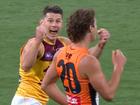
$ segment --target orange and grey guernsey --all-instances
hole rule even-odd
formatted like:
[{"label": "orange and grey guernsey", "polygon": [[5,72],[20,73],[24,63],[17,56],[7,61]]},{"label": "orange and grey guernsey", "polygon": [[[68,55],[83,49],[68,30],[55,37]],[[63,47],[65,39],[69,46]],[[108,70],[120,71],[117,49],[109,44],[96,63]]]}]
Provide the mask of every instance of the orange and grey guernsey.
[{"label": "orange and grey guernsey", "polygon": [[44,52],[43,56],[42,57],[37,59],[36,63],[34,65],[29,71],[30,72],[24,72],[24,71],[21,67],[20,65],[19,72],[20,78],[19,83],[18,90],[17,88],[16,94],[21,96],[30,97],[35,99],[39,101],[42,105],[46,105],[47,101],[48,103],[49,98],[45,92],[43,90],[42,92],[41,86],[41,82],[45,74],[45,73],[50,65],[52,61],[53,57],[57,50],[62,47],[65,46],[64,42],[62,38],[60,39],[58,38],[55,43],[55,44],[50,43],[45,41],[42,42],[44,46],[45,51]]},{"label": "orange and grey guernsey", "polygon": [[69,104],[67,105],[97,105],[96,100],[96,92],[89,82],[89,80],[81,77],[79,73],[78,66],[78,65],[80,61],[84,56],[88,55],[88,49],[81,48],[75,47],[71,47],[71,45],[69,46],[63,47],[59,53],[56,59],[56,69],[58,74],[62,81],[65,91],[65,92],[67,96],[67,100]]}]

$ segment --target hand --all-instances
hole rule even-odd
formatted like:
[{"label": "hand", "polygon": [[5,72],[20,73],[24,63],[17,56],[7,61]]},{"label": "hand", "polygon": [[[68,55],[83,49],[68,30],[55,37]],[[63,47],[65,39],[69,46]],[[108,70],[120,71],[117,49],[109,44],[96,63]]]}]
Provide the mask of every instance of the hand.
[{"label": "hand", "polygon": [[97,32],[100,38],[100,41],[106,42],[110,37],[110,34],[108,30],[104,28],[102,28],[97,31]]},{"label": "hand", "polygon": [[47,31],[45,25],[45,20],[42,19],[40,22],[39,26],[36,27],[36,36],[35,34],[36,39],[42,41],[46,36]]},{"label": "hand", "polygon": [[110,37],[110,34],[108,30],[104,28],[102,28],[97,31],[97,32],[100,38],[99,45],[99,47],[103,48],[106,43]]},{"label": "hand", "polygon": [[122,51],[118,49],[112,52],[112,61],[115,68],[120,68],[118,69],[123,70],[123,68],[126,62],[126,58],[122,52],[120,52]]}]

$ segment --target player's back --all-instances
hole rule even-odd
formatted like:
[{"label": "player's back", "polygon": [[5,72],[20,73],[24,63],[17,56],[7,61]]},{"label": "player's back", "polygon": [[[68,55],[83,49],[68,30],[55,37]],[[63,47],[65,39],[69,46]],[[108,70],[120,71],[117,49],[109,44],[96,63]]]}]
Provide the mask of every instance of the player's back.
[{"label": "player's back", "polygon": [[56,67],[58,74],[60,77],[62,81],[67,97],[67,98],[69,105],[97,105],[96,102],[96,92],[92,87],[90,84],[88,79],[82,78],[79,72],[78,65],[81,59],[87,55],[88,55],[88,49],[81,48],[69,46],[62,48],[58,55],[56,59],[57,59],[56,63]]}]

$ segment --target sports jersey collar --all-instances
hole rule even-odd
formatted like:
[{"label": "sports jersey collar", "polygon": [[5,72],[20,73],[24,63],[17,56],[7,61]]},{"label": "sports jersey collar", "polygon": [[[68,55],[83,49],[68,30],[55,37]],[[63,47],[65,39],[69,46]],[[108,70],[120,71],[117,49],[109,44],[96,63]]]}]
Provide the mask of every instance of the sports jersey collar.
[{"label": "sports jersey collar", "polygon": [[45,42],[51,45],[55,45],[56,41],[58,37],[57,37],[55,41],[53,42],[52,43],[49,39],[48,41],[48,38],[43,39]]},{"label": "sports jersey collar", "polygon": [[70,50],[74,51],[78,50],[80,52],[86,52],[87,53],[88,52],[88,48],[79,47],[75,46],[74,47],[72,43],[71,45],[68,46]]}]

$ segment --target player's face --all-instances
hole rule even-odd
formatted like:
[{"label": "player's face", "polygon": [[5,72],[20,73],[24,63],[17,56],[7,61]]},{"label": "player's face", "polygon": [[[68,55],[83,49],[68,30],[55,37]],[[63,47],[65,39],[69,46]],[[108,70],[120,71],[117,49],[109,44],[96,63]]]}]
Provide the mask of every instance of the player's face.
[{"label": "player's face", "polygon": [[62,27],[62,21],[63,23],[62,19],[62,15],[61,14],[51,13],[47,13],[45,19],[44,17],[45,23],[45,24],[47,32],[46,34],[48,39],[51,40],[55,40],[57,37],[59,32]]}]

